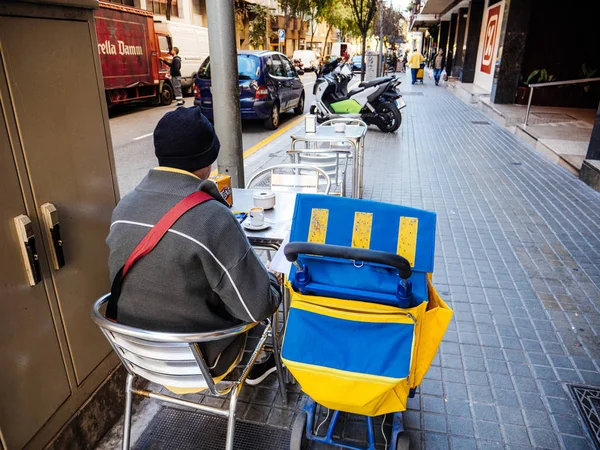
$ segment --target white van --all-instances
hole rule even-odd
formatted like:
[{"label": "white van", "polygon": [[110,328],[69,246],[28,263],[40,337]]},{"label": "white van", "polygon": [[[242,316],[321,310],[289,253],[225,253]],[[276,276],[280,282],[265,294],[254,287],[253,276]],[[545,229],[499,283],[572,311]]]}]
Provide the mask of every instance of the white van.
[{"label": "white van", "polygon": [[333,57],[342,57],[345,53],[350,58],[356,54],[356,45],[346,42],[337,42],[332,44],[331,55]]},{"label": "white van", "polygon": [[314,51],[310,50],[295,50],[293,53],[292,59],[295,60],[297,59],[301,61],[303,65],[303,69],[306,71],[316,71],[319,67],[320,60],[320,56]]},{"label": "white van", "polygon": [[158,33],[162,32],[169,35],[165,37],[159,36],[159,42],[161,50],[161,54],[168,52],[174,47],[179,48],[179,55],[181,59],[181,71],[182,77],[181,82],[183,91],[193,92],[194,77],[199,67],[209,54],[208,28],[170,21],[166,23],[159,22],[155,23],[155,27]]}]

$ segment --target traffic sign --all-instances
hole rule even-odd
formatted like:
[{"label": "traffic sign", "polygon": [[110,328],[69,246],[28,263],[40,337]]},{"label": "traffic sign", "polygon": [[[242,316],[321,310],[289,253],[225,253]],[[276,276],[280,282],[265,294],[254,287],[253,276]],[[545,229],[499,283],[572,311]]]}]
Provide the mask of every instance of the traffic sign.
[{"label": "traffic sign", "polygon": [[285,40],[285,30],[283,29],[279,29],[278,32],[279,42],[284,42]]}]

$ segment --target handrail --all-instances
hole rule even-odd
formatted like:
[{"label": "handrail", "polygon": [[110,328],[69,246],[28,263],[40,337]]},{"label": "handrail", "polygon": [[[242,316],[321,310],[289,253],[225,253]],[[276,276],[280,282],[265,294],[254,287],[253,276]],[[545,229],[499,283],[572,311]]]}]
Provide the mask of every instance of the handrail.
[{"label": "handrail", "polygon": [[536,83],[530,84],[527,86],[532,87],[536,87],[555,86],[560,85],[579,84],[583,83],[596,81],[600,81],[600,77],[595,77],[597,78],[590,78],[571,80],[563,81],[559,81],[540,83]]},{"label": "handrail", "polygon": [[538,87],[546,87],[562,85],[567,85],[587,83],[600,81],[600,77],[593,78],[589,78],[573,80],[561,81],[538,83],[529,84],[528,87],[531,88],[530,90],[527,109],[524,125],[526,127],[528,123],[528,120],[530,113],[532,98],[534,89]]}]

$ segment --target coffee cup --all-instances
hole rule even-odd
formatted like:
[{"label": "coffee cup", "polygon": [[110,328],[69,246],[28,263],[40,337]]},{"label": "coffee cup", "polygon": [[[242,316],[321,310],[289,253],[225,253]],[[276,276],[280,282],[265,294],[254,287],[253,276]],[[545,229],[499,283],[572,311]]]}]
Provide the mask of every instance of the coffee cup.
[{"label": "coffee cup", "polygon": [[252,227],[259,227],[264,225],[264,209],[261,207],[254,207],[250,209],[249,214],[251,222]]}]

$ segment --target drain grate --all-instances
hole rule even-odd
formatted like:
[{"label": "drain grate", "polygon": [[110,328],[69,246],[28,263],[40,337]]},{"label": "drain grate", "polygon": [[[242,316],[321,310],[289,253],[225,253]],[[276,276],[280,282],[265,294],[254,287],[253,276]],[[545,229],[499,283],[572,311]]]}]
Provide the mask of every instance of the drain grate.
[{"label": "drain grate", "polygon": [[424,96],[424,93],[422,92],[402,92],[402,96]]},{"label": "drain grate", "polygon": [[[227,422],[225,418],[210,416],[172,408],[164,407],[152,420],[136,444],[135,450],[213,450],[225,448],[225,442]],[[237,420],[235,429],[234,446],[235,450],[289,450],[290,432],[284,429]]]},{"label": "drain grate", "polygon": [[477,125],[489,125],[489,122],[485,121],[471,121],[472,124]]},{"label": "drain grate", "polygon": [[590,386],[568,385],[570,391],[576,403],[591,436],[595,443],[596,448],[600,448],[600,388]]}]

